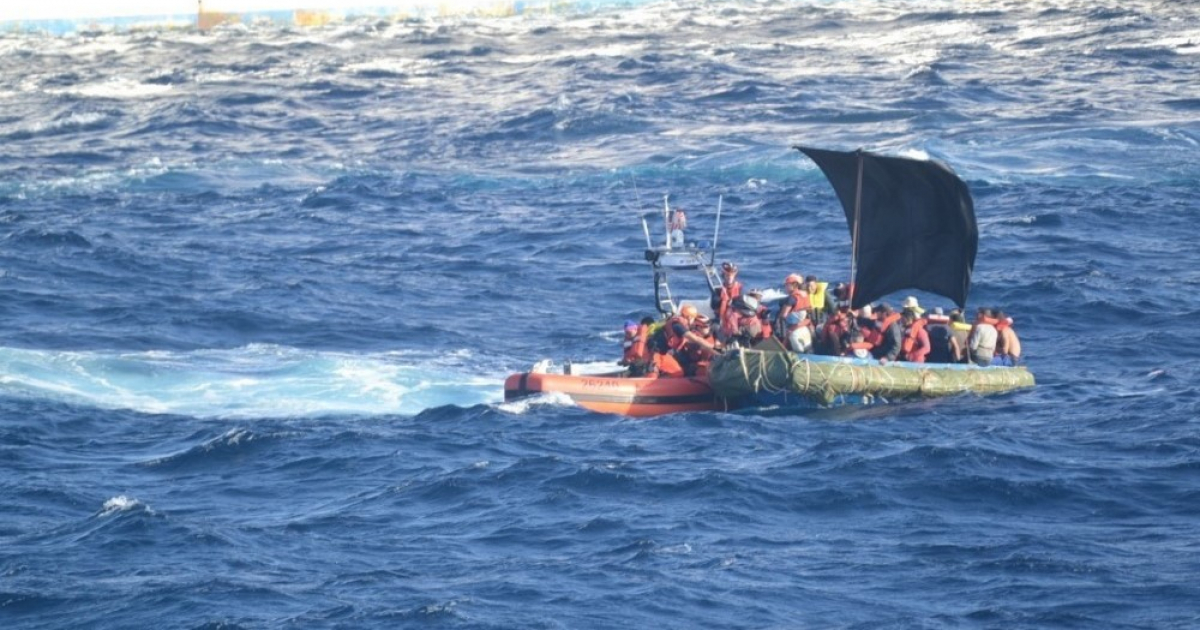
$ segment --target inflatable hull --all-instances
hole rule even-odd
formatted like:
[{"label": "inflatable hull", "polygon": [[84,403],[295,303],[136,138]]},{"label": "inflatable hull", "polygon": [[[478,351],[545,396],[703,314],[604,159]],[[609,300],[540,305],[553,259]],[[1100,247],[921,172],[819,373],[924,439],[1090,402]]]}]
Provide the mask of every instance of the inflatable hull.
[{"label": "inflatable hull", "polygon": [[509,375],[505,383],[505,400],[510,401],[541,394],[560,394],[569,397],[576,405],[595,412],[640,417],[645,417],[684,412],[711,411],[726,411],[737,407],[731,400],[717,396],[707,380],[694,378],[640,378],[606,375],[575,375],[532,372]]},{"label": "inflatable hull", "polygon": [[860,402],[865,403],[938,397],[966,393],[997,393],[1032,387],[1036,384],[1033,375],[1023,367],[1011,367],[895,362],[882,366],[878,361],[782,352],[738,349],[721,355],[710,366],[709,377],[715,393],[728,397],[755,397],[761,400],[772,397],[799,398],[823,406]]}]

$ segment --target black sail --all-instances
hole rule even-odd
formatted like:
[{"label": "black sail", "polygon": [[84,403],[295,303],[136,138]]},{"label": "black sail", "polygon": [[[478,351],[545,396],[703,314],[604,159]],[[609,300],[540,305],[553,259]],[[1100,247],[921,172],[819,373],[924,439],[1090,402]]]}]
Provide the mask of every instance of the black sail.
[{"label": "black sail", "polygon": [[856,285],[852,306],[857,308],[891,293],[906,289],[918,289],[946,297],[965,308],[978,244],[978,234],[972,198],[966,184],[945,165],[936,161],[883,156],[862,151],[844,152],[802,147],[795,147],[814,161],[832,185],[842,204],[853,240],[856,226],[856,206],[860,158],[862,162],[861,200],[859,204],[856,264]]}]

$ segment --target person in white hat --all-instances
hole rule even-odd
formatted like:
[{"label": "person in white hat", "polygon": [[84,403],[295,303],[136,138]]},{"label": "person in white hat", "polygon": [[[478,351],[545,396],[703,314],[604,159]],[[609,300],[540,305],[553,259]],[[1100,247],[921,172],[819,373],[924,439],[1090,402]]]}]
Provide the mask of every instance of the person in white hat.
[{"label": "person in white hat", "polygon": [[911,310],[918,316],[922,315],[925,310],[919,306],[918,299],[914,296],[907,296],[902,303],[902,310]]}]

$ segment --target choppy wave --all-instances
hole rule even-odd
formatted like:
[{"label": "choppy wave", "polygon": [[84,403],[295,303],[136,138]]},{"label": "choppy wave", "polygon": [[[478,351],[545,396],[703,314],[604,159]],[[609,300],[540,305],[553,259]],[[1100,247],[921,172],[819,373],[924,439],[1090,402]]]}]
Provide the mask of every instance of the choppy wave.
[{"label": "choppy wave", "polygon": [[[1187,628],[1194,625],[1200,338],[1195,212],[1197,31],[1191,5],[1164,1],[996,3],[735,1],[650,3],[615,11],[489,18],[377,19],[305,30],[251,23],[204,32],[85,33],[66,38],[0,33],[0,379],[0,624],[7,628],[511,627],[1039,627]],[[851,242],[843,212],[826,180],[793,143],[943,159],[970,184],[982,233],[968,306],[997,305],[1013,315],[1039,386],[1020,393],[887,406],[681,414],[645,421],[591,413],[555,396],[501,403],[504,376],[541,360],[611,360],[620,355],[619,324],[653,310],[640,216],[660,214],[664,201],[688,208],[694,237],[718,242],[717,259],[738,261],[747,287],[774,288],[790,272],[847,280]],[[921,304],[950,306],[921,292]]]},{"label": "choppy wave", "polygon": [[108,409],[123,409],[147,413],[232,418],[295,417],[335,414],[376,415],[411,415],[431,407],[454,404],[465,406],[497,401],[499,391],[494,383],[500,375],[471,372],[470,353],[451,353],[447,356],[414,356],[408,353],[386,353],[371,355],[309,351],[275,346],[260,345],[228,350],[183,352],[64,352],[0,348],[0,391],[9,396],[39,397]]}]

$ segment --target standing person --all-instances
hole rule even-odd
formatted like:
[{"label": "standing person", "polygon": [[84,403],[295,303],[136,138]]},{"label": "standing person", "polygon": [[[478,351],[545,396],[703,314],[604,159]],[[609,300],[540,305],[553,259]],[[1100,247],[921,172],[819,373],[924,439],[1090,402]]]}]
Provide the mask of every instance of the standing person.
[{"label": "standing person", "polygon": [[901,314],[893,312],[891,306],[883,302],[875,310],[878,320],[878,329],[880,333],[880,339],[874,346],[873,355],[883,363],[897,360],[903,348],[904,329],[901,320]]},{"label": "standing person", "polygon": [[668,226],[671,244],[672,247],[682,247],[685,242],[685,231],[687,227],[687,217],[682,207],[676,207],[673,211]]},{"label": "standing person", "polygon": [[[653,359],[649,344],[652,326],[655,322],[654,318],[648,316],[643,318],[640,322],[627,321],[625,328],[625,351],[621,364],[628,367],[630,375],[636,377],[645,375],[652,371]],[[630,334],[630,323],[636,324],[631,338]]]},{"label": "standing person", "polygon": [[969,335],[968,344],[970,361],[977,365],[984,366],[990,365],[994,357],[998,338],[998,332],[995,326],[996,322],[993,311],[986,307],[980,307],[977,311],[975,323]]},{"label": "standing person", "polygon": [[762,332],[762,340],[772,336],[774,331],[771,322],[771,315],[769,307],[762,302],[762,297],[761,293],[751,291],[746,296],[751,297],[758,301],[759,305],[757,309],[757,313]]},{"label": "standing person", "polygon": [[742,295],[743,285],[737,278],[738,268],[734,263],[727,261],[721,264],[721,285],[718,289],[714,306],[714,311],[717,315],[718,322],[723,323],[728,318],[731,305],[735,299]]},{"label": "standing person", "polygon": [[638,322],[631,320],[627,320],[624,325],[623,356],[620,364],[627,366],[632,365],[636,359],[636,354],[635,343],[637,342]]},{"label": "standing person", "polygon": [[955,363],[965,363],[969,362],[969,336],[972,326],[966,322],[961,310],[955,309],[949,314],[950,322],[950,328],[952,337],[951,342],[951,354]]},{"label": "standing person", "polygon": [[816,326],[822,325],[828,316],[834,311],[833,306],[834,301],[828,294],[828,282],[819,282],[815,275],[808,275],[805,279],[804,289],[809,296],[811,321]]},{"label": "standing person", "polygon": [[928,334],[925,329],[927,320],[919,317],[913,308],[905,308],[902,314],[901,319],[904,330],[901,358],[906,361],[917,363],[924,363],[931,348],[931,342]]},{"label": "standing person", "polygon": [[1014,321],[1002,311],[996,311],[995,316],[997,322],[996,326],[998,333],[997,350],[993,362],[995,364],[1010,366],[1019,365],[1022,351],[1020,341],[1012,325]]},{"label": "standing person", "polygon": [[721,323],[726,342],[734,342],[743,347],[751,347],[770,335],[769,328],[765,328],[759,313],[761,306],[757,298],[752,295],[744,295],[735,299],[729,312],[729,320]]}]

